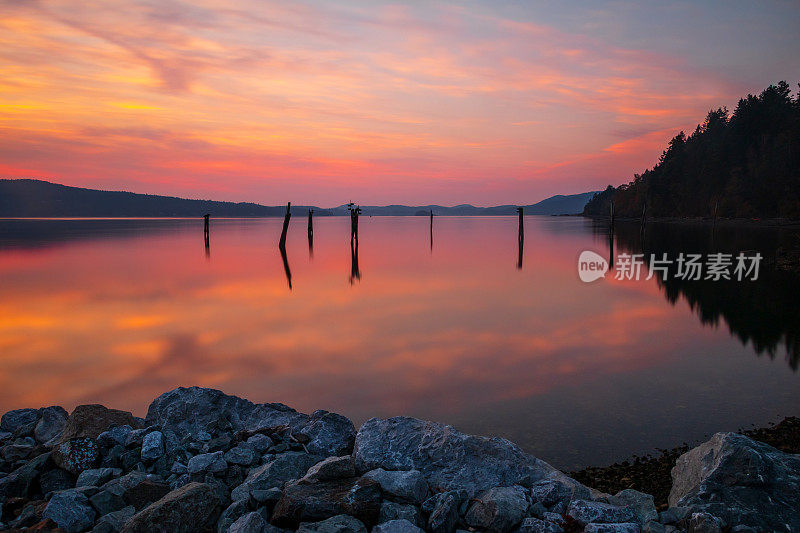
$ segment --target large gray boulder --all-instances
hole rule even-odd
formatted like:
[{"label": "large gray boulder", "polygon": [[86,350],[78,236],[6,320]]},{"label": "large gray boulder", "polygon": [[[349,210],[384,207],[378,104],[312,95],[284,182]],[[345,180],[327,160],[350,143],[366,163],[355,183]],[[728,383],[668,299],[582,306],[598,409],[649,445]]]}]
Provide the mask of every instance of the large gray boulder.
[{"label": "large gray boulder", "polygon": [[321,457],[311,455],[301,452],[287,452],[277,456],[274,460],[259,467],[252,469],[244,482],[233,490],[231,496],[234,501],[249,497],[252,491],[261,491],[273,488],[282,488],[287,481],[299,479],[303,477],[309,469],[320,461]]},{"label": "large gray boulder", "polygon": [[54,493],[47,505],[42,516],[51,519],[55,522],[68,533],[79,533],[92,527],[96,517],[96,512],[90,504],[86,495],[81,491],[73,489],[63,491]]},{"label": "large gray boulder", "polygon": [[26,408],[8,411],[0,417],[0,430],[11,433],[12,434],[22,427],[35,423],[38,417],[38,409]]},{"label": "large gray boulder", "polygon": [[381,505],[381,491],[377,482],[369,479],[350,478],[306,484],[297,483],[288,485],[284,490],[280,499],[273,510],[271,521],[276,526],[287,528],[296,528],[299,523],[323,520],[340,515],[350,515],[369,525],[374,525],[379,518]]},{"label": "large gray boulder", "polygon": [[41,442],[47,445],[52,445],[56,443],[61,436],[66,424],[68,418],[68,414],[66,410],[59,406],[53,406],[40,409],[39,414],[40,417],[34,429],[34,435],[37,441]]},{"label": "large gray boulder", "polygon": [[404,519],[397,519],[395,520],[391,520],[377,525],[372,529],[372,533],[424,533],[424,531],[409,521]]},{"label": "large gray boulder", "polygon": [[297,531],[299,533],[367,533],[366,527],[357,519],[347,515],[338,515],[322,521],[313,523],[302,523]]},{"label": "large gray boulder", "polygon": [[0,502],[4,501],[10,497],[14,496],[21,497],[28,497],[33,488],[35,483],[44,472],[45,468],[50,463],[50,452],[38,456],[16,469],[6,476],[0,479]]},{"label": "large gray boulder", "polygon": [[152,532],[167,533],[181,533],[212,532],[220,513],[220,501],[212,487],[206,484],[193,482],[171,492],[159,500],[153,503],[135,515],[125,523],[121,533],[148,533]]},{"label": "large gray boulder", "polygon": [[500,487],[490,489],[481,493],[475,500],[466,513],[465,520],[469,526],[492,531],[503,532],[510,531],[520,524],[527,514],[530,504],[528,500],[526,490],[520,486]]},{"label": "large gray boulder", "polygon": [[379,483],[383,492],[391,498],[402,502],[420,505],[426,499],[428,492],[428,486],[422,474],[418,470],[398,471],[387,471],[381,468],[367,472],[363,477],[367,479],[371,479]]},{"label": "large gray boulder", "polygon": [[388,470],[419,470],[433,490],[440,491],[464,489],[472,496],[492,487],[519,485],[530,487],[534,482],[545,479],[560,480],[569,485],[581,485],[545,462],[525,453],[509,440],[466,435],[449,426],[407,417],[396,417],[385,420],[374,418],[364,423],[357,433],[354,450],[356,472],[364,473],[377,468]]},{"label": "large gray boulder", "polygon": [[344,455],[352,450],[355,433],[353,423],[340,415],[317,410],[312,416],[300,413],[285,405],[278,403],[255,404],[245,399],[225,394],[219,390],[197,387],[182,387],[163,394],[154,400],[149,407],[146,419],[147,423],[176,434],[196,436],[213,428],[223,429],[232,433],[242,430],[253,430],[285,425],[290,427],[292,434],[304,440],[309,453],[323,456]]},{"label": "large gray boulder", "polygon": [[638,528],[638,520],[633,508],[626,506],[621,507],[606,503],[582,500],[573,500],[570,504],[566,514],[571,517],[584,526],[591,523],[604,524],[636,523]]},{"label": "large gray boulder", "polygon": [[735,433],[717,433],[709,440],[679,457],[672,471],[673,486],[669,498],[670,507],[689,507],[692,513],[706,513],[723,519],[728,526],[746,525],[759,530],[800,531],[800,455],[786,454],[770,446]]}]

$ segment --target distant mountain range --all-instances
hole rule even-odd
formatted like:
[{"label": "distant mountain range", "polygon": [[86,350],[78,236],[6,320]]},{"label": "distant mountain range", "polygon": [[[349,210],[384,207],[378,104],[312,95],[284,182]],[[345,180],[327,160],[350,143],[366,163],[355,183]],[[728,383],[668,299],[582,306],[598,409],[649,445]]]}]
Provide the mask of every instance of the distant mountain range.
[{"label": "distant mountain range", "polygon": [[[105,191],[67,186],[35,179],[2,179],[0,183],[0,217],[198,217],[208,213],[215,217],[264,217],[283,216],[286,206],[266,206],[254,203],[241,203],[186,199],[174,197],[112,191]],[[466,204],[449,207],[437,205],[413,206],[398,205],[380,206],[361,206],[363,216],[403,216],[426,215],[433,211],[435,215],[459,215],[463,216],[510,215],[516,214],[517,205],[506,205],[490,207],[478,207]],[[525,214],[544,215],[578,214],[597,191],[571,195],[556,195],[534,204],[523,206]],[[293,212],[301,214],[312,208],[318,216],[339,216],[347,214],[347,205],[330,208],[321,208],[312,206],[292,205]]]}]

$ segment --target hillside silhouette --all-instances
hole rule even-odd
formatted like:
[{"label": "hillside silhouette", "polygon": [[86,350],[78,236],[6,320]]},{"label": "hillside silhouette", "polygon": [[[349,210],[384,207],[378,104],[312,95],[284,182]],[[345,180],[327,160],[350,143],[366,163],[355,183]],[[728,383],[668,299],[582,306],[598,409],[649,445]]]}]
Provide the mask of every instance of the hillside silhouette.
[{"label": "hillside silhouette", "polygon": [[586,205],[584,214],[590,216],[608,216],[613,199],[615,215],[626,217],[640,217],[646,204],[647,216],[664,217],[787,218],[800,220],[800,93],[793,98],[788,83],[782,81],[776,85],[771,85],[757,96],[751,95],[741,99],[731,115],[725,107],[708,112],[705,120],[689,136],[682,131],[672,139],[653,168],[635,176],[630,183],[615,188],[611,186],[594,196]]}]

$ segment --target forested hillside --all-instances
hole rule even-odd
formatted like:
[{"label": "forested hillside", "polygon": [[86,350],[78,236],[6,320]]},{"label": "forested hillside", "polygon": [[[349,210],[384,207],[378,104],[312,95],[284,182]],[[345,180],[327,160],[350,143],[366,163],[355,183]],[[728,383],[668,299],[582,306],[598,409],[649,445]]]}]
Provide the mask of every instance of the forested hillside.
[{"label": "forested hillside", "polygon": [[750,95],[741,99],[731,115],[725,107],[710,111],[705,120],[688,136],[681,132],[671,140],[655,166],[641,174],[636,174],[630,183],[598,193],[585,207],[584,214],[589,216],[608,215],[612,199],[615,213],[620,216],[640,217],[645,203],[648,216],[665,217],[711,217],[748,218],[785,218],[800,219],[800,93],[793,98],[789,84],[782,82],[770,86],[758,96]]}]

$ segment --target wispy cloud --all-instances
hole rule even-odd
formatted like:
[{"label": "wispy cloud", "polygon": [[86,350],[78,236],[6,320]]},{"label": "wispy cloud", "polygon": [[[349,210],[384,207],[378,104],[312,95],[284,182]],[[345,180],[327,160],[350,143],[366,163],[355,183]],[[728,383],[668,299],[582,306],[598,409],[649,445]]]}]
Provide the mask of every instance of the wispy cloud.
[{"label": "wispy cloud", "polygon": [[[328,205],[356,192],[367,202],[507,202],[522,195],[533,201],[545,195],[625,180],[649,165],[672,131],[693,126],[711,106],[733,103],[748,87],[700,66],[672,50],[636,49],[614,38],[541,20],[537,13],[509,13],[510,5],[487,6],[443,3],[401,6],[378,3],[181,2],[117,1],[82,3],[42,0],[34,2],[3,2],[4,17],[0,21],[0,171],[5,175],[36,175],[70,183],[188,195],[224,190],[227,198],[266,201],[280,197]],[[419,185],[434,182],[435,197],[429,197]],[[642,151],[622,153],[619,147],[638,145]],[[603,160],[597,168],[575,163]]]}]

